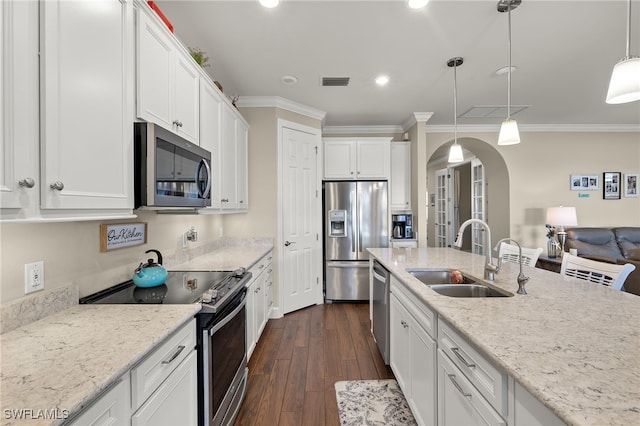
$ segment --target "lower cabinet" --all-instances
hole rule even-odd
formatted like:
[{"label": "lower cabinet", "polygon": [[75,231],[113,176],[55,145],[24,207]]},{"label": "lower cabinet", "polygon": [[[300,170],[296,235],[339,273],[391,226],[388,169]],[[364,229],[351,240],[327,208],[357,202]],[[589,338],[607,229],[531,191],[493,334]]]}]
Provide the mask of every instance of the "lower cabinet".
[{"label": "lower cabinet", "polygon": [[251,281],[247,285],[247,301],[246,305],[247,319],[247,357],[250,358],[263,331],[269,318],[273,301],[272,282],[272,251],[261,258],[250,270],[253,276]]},{"label": "lower cabinet", "polygon": [[431,337],[410,312],[418,308],[402,294],[397,292],[391,294],[390,303],[390,365],[413,413],[418,425],[431,425],[436,424],[436,358],[437,348],[435,340]]},{"label": "lower cabinet", "polygon": [[194,319],[184,325],[157,347],[139,363],[121,377],[118,383],[100,396],[86,409],[71,421],[70,425],[76,426],[121,425],[139,426],[146,425],[194,425],[198,422],[197,367],[196,336],[196,324]]},{"label": "lower cabinet", "polygon": [[506,426],[506,422],[502,419],[471,383],[443,352],[439,350],[438,355],[438,425],[446,426],[469,425],[501,425]]}]

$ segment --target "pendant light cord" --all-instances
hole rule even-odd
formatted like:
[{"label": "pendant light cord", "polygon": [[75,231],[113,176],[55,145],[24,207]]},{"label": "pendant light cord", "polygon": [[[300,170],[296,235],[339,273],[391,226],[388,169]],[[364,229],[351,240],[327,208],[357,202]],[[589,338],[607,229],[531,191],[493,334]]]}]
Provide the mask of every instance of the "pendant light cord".
[{"label": "pendant light cord", "polygon": [[511,82],[512,62],[511,43],[511,0],[509,0],[508,7],[508,40],[509,58],[508,81],[508,104],[507,106],[508,110],[508,114],[507,121],[511,118]]},{"label": "pendant light cord", "polygon": [[628,12],[627,29],[626,50],[626,54],[625,59],[631,58],[630,57],[630,50],[631,28],[631,0],[628,0]]},{"label": "pendant light cord", "polygon": [[455,60],[454,63],[454,67],[453,65],[454,73],[454,144],[457,143],[457,74],[456,69],[457,71],[457,65]]}]

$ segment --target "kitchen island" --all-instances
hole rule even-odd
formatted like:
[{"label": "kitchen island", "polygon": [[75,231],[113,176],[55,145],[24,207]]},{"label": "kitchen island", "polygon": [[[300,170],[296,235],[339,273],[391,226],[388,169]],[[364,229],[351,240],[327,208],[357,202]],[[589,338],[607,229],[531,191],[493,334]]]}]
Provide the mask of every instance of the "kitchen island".
[{"label": "kitchen island", "polygon": [[447,322],[496,366],[504,371],[567,424],[584,425],[640,425],[640,297],[580,280],[566,280],[558,274],[539,269],[525,267],[524,273],[531,278],[526,285],[527,295],[514,294],[518,287],[516,281],[519,269],[517,264],[506,263],[491,285],[512,293],[513,297],[481,298],[453,298],[436,293],[405,270],[409,268],[454,268],[482,282],[485,257],[445,248],[369,249],[372,255],[381,262],[414,297],[436,312],[439,320]]}]

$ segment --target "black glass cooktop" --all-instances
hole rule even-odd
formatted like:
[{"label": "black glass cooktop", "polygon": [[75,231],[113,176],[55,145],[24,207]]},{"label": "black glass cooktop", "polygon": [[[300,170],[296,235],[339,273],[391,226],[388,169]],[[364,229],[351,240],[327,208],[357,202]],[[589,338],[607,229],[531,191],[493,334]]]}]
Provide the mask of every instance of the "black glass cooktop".
[{"label": "black glass cooktop", "polygon": [[236,283],[232,278],[233,271],[198,272],[188,271],[173,271],[168,273],[168,277],[165,283],[157,287],[147,288],[138,287],[130,280],[80,299],[80,304],[189,304],[198,302],[204,293],[210,289],[216,289],[221,296],[228,287]]}]

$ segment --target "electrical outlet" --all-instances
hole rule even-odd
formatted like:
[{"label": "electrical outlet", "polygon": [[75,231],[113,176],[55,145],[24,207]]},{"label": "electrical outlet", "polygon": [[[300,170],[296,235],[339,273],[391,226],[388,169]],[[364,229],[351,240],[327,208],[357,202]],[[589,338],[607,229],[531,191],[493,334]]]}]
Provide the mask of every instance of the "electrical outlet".
[{"label": "electrical outlet", "polygon": [[24,268],[25,274],[25,294],[27,294],[44,289],[44,261],[39,261],[37,262],[25,264]]}]

